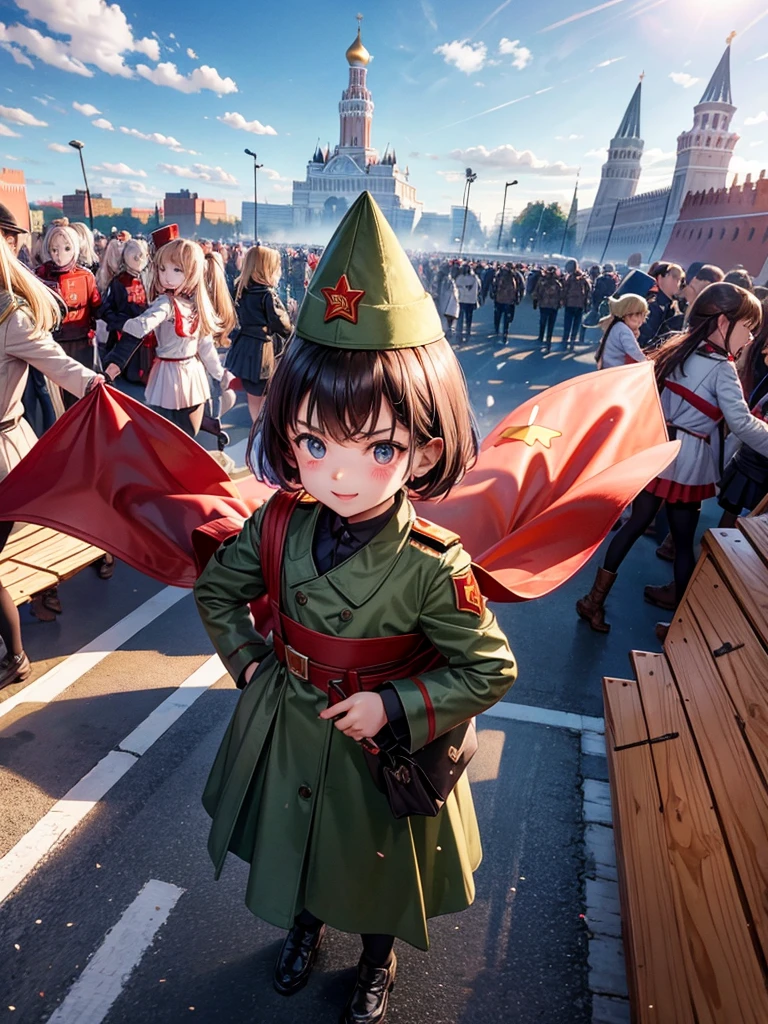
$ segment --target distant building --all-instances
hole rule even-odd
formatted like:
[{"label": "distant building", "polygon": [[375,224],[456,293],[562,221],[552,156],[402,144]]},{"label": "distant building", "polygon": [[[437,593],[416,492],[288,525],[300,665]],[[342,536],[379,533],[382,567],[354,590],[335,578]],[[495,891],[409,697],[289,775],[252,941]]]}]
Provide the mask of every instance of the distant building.
[{"label": "distant building", "polygon": [[676,163],[671,187],[636,196],[644,144],[640,132],[641,82],[636,88],[616,135],[611,141],[595,201],[591,209],[579,212],[577,223],[577,243],[583,256],[587,258],[625,260],[631,253],[640,252],[643,262],[650,262],[664,252],[688,192],[724,189],[729,165],[738,136],[728,130],[737,108],[732,103],[730,73],[731,36],[725,51],[699,103],[694,107],[693,126],[678,137]]},{"label": "distant building", "polygon": [[[88,197],[86,191],[77,189],[73,195],[63,195],[62,200],[62,215],[73,221],[84,221],[88,219],[89,213]],[[113,206],[111,198],[106,198],[100,193],[91,192],[90,195],[93,217],[106,216],[113,216],[121,211]]]},{"label": "distant building", "polygon": [[30,228],[29,211],[26,192],[24,172],[20,170],[3,168],[0,171],[0,202],[7,206],[18,223],[26,229]]},{"label": "distant building", "polygon": [[371,145],[371,133],[374,104],[366,84],[367,68],[371,58],[361,39],[361,31],[358,26],[357,38],[345,53],[349,68],[349,83],[339,104],[340,126],[340,142],[333,150],[318,147],[309,162],[305,180],[293,182],[294,226],[299,233],[305,233],[307,227],[320,226],[335,227],[341,217],[363,190],[371,192],[393,228],[401,234],[409,234],[421,216],[422,204],[417,198],[415,187],[409,183],[409,170],[399,168],[395,151],[387,148],[382,158]]},{"label": "distant building", "polygon": [[184,189],[176,193],[165,193],[164,210],[165,221],[178,223],[181,237],[194,237],[203,218],[210,223],[217,224],[221,222],[231,223],[233,219],[228,216],[225,200],[200,198],[197,193],[193,193],[188,190]]},{"label": "distant building", "polygon": [[[464,231],[464,248],[467,249],[473,246],[484,244],[485,240],[485,234],[477,214],[469,208],[466,219],[466,227]],[[452,206],[450,215],[451,229],[451,248],[457,248],[462,236],[462,231],[464,223],[464,206]]]},{"label": "distant building", "polygon": [[[291,204],[274,204],[262,202],[258,205],[258,231],[259,237],[264,239],[279,238],[283,240],[289,240],[293,235],[293,226],[294,210]],[[242,234],[247,238],[252,238],[254,229],[254,202],[243,201],[241,214],[242,228]]]},{"label": "distant building", "polygon": [[133,218],[139,220],[142,224],[147,224],[150,220],[156,216],[156,212],[154,208],[132,208],[123,211],[124,215],[126,214]]},{"label": "distant building", "polygon": [[736,181],[727,189],[694,192],[688,194],[663,255],[664,259],[676,262],[685,267],[696,260],[714,264],[727,271],[738,264],[743,265],[759,284],[763,284],[768,278],[768,181],[763,170],[755,183],[748,176],[743,186],[739,186]]},{"label": "distant building", "polygon": [[413,232],[413,242],[424,248],[446,250],[454,247],[452,236],[452,219],[451,214],[443,214],[431,212],[423,212]]}]

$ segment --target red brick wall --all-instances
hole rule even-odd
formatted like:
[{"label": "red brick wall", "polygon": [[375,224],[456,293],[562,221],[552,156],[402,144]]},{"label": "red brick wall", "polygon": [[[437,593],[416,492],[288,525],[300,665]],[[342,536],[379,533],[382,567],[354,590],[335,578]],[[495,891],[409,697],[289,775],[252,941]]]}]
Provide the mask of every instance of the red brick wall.
[{"label": "red brick wall", "polygon": [[1,168],[0,173],[0,202],[9,208],[18,223],[27,230],[29,229],[29,211],[26,193],[24,172],[20,170]]},{"label": "red brick wall", "polygon": [[728,189],[688,194],[664,252],[663,259],[679,263],[684,267],[696,261],[714,264],[727,271],[740,263],[753,275],[759,275],[768,259],[768,179],[761,177],[756,183],[748,180],[741,186],[734,184]]}]

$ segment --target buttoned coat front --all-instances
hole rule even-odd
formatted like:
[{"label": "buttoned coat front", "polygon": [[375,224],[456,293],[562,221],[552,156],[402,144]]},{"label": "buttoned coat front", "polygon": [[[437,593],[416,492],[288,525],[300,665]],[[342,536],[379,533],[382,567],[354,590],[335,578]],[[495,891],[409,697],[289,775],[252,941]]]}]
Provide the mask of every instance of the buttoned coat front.
[{"label": "buttoned coat front", "polygon": [[[474,900],[473,873],[482,858],[479,834],[468,781],[464,775],[437,816],[393,819],[385,796],[374,786],[359,746],[317,715],[328,705],[326,696],[277,662],[269,643],[256,632],[246,604],[264,592],[259,549],[264,505],[245,525],[241,533],[222,546],[199,578],[194,592],[204,625],[235,680],[256,659],[260,667],[242,694],[214,764],[202,801],[213,819],[208,847],[218,873],[229,850],[251,864],[245,902],[258,917],[286,929],[303,908],[343,932],[393,934],[420,948],[428,948],[427,918],[464,909]],[[470,558],[458,542],[435,551],[412,531],[416,513],[402,494],[396,512],[379,534],[339,566],[320,576],[312,559],[312,541],[320,504],[300,502],[290,520],[284,556],[281,603],[285,613],[306,627],[337,637],[363,638],[423,632],[447,659],[447,665],[412,679],[393,680],[407,718],[413,750],[497,702],[516,678],[513,655],[494,617],[471,587]]]}]

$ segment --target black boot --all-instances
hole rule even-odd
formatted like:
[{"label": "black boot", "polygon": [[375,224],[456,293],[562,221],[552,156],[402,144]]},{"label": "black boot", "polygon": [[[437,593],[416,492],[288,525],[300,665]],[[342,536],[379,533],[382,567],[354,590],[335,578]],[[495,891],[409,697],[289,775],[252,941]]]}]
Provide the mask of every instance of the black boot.
[{"label": "black boot", "polygon": [[308,927],[296,923],[286,936],[274,969],[273,984],[276,991],[282,995],[289,996],[300,990],[307,984],[326,931],[326,925],[320,922],[318,927]]},{"label": "black boot", "polygon": [[381,1024],[385,1019],[390,992],[394,986],[398,959],[393,951],[388,966],[372,966],[364,957],[359,961],[357,982],[340,1019],[342,1024]]}]

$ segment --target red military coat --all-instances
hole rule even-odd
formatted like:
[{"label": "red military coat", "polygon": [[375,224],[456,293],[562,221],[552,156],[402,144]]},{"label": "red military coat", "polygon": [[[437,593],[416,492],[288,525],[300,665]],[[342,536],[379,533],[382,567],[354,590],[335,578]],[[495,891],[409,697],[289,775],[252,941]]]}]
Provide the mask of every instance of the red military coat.
[{"label": "red military coat", "polygon": [[62,272],[51,260],[36,269],[36,274],[64,300],[68,311],[59,328],[53,335],[56,341],[66,343],[85,339],[92,335],[95,328],[96,312],[101,304],[101,297],[93,274],[84,267],[76,266],[70,270]]}]

